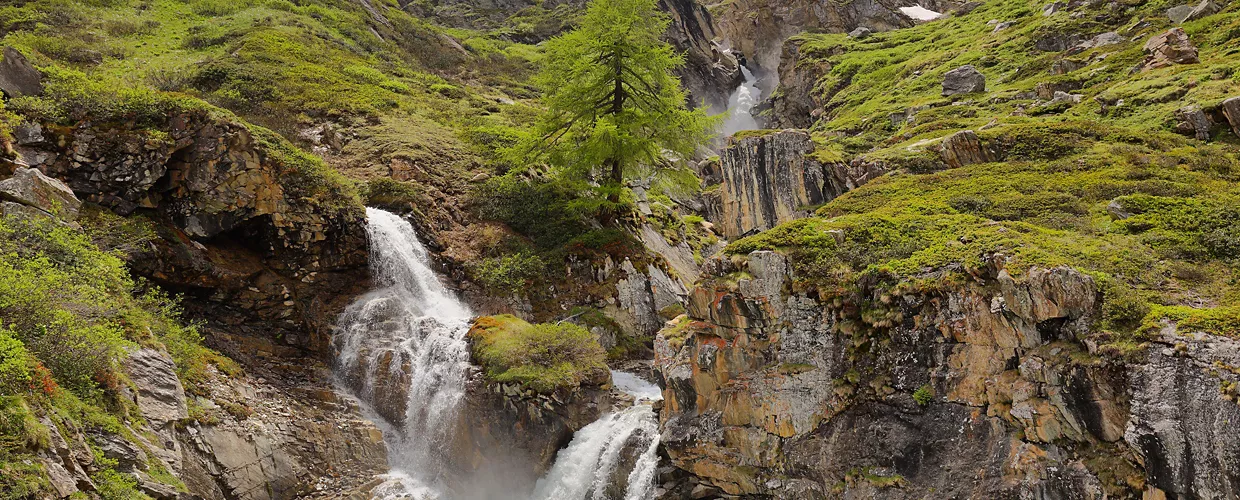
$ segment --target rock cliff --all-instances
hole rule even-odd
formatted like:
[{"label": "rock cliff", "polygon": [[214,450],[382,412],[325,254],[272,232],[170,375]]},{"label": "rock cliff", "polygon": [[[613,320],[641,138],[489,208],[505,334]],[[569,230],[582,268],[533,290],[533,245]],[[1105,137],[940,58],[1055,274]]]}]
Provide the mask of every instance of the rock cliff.
[{"label": "rock cliff", "polygon": [[814,156],[814,144],[806,132],[788,130],[754,137],[741,138],[721,153],[718,164],[721,183],[716,190],[707,195],[707,214],[725,238],[734,239],[743,235],[772,228],[781,223],[808,215],[814,206],[824,203],[882,174],[882,168],[873,164],[823,163]]},{"label": "rock cliff", "polygon": [[204,319],[237,327],[231,333],[253,336],[249,345],[232,351],[239,355],[279,352],[326,356],[329,337],[327,327],[349,298],[365,282],[367,255],[362,208],[356,197],[323,180],[314,159],[295,153],[266,130],[257,135],[248,127],[201,110],[178,113],[152,127],[137,127],[132,124],[83,122],[69,128],[51,123],[26,123],[18,128],[17,150],[29,165],[65,182],[79,197],[123,215],[142,214],[158,222],[161,237],[133,261],[135,271],[172,290],[199,297],[189,308],[211,307],[219,310],[201,312]]},{"label": "rock cliff", "polygon": [[712,261],[710,279],[693,291],[687,315],[663,331],[656,342],[656,366],[665,388],[664,442],[673,464],[729,494],[806,498],[919,498],[924,496],[1025,498],[1184,497],[1219,498],[1236,495],[1240,441],[1224,428],[1240,416],[1240,408],[1224,394],[1235,382],[1240,343],[1228,337],[1181,331],[1167,323],[1155,347],[1125,356],[1103,354],[1087,336],[1099,303],[1093,279],[1069,268],[1031,269],[1016,276],[1004,268],[1002,255],[992,256],[986,270],[943,269],[918,278],[922,286],[896,290],[859,282],[858,293],[796,290],[786,256],[759,250],[738,264],[722,258]]},{"label": "rock cliff", "polygon": [[783,42],[792,36],[807,31],[818,32],[847,33],[859,27],[880,31],[912,26],[912,20],[898,11],[902,3],[889,0],[852,0],[841,2],[796,1],[790,2],[771,2],[767,0],[742,0],[723,4],[716,20],[722,36],[765,72],[778,69]]},{"label": "rock cliff", "polygon": [[[120,395],[135,407],[138,425],[129,432],[63,421],[48,426],[55,444],[44,452],[44,466],[54,489],[62,496],[98,489],[90,477],[99,470],[87,442],[101,449],[104,459],[117,461],[117,471],[137,478],[139,490],[157,499],[189,494],[204,498],[266,499],[346,494],[386,468],[386,449],[379,429],[361,417],[358,403],[332,389],[330,371],[322,361],[338,306],[367,283],[367,251],[360,204],[344,185],[323,178],[310,158],[293,153],[292,147],[267,133],[206,112],[187,111],[155,125],[82,122],[70,127],[48,122],[25,122],[17,128],[15,149],[20,155],[12,176],[0,181],[0,207],[5,215],[52,217],[72,224],[85,201],[93,207],[140,219],[152,229],[154,238],[136,245],[130,256],[130,269],[170,290],[187,294],[183,303],[188,319],[199,322],[208,344],[243,362],[244,370],[227,359],[210,365],[188,393],[169,354],[145,347],[131,351],[123,364],[131,384]],[[215,366],[234,366],[228,374]]]}]

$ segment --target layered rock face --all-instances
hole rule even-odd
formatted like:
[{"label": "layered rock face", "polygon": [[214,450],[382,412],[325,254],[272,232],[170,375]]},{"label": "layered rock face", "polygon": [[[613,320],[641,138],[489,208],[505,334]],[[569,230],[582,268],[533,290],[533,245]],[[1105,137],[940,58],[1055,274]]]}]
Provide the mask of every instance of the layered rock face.
[{"label": "layered rock face", "polygon": [[995,255],[983,270],[946,269],[920,277],[932,286],[886,289],[860,282],[861,292],[830,297],[794,288],[789,263],[783,255],[766,251],[750,254],[746,263],[713,259],[710,274],[718,278],[740,275],[744,278],[708,280],[692,294],[687,316],[656,339],[656,365],[665,393],[663,441],[673,464],[731,495],[766,495],[782,498],[896,498],[951,497],[1032,498],[1174,497],[1225,498],[1238,494],[1240,436],[1226,429],[1240,417],[1240,408],[1220,390],[1236,381],[1240,341],[1166,328],[1152,349],[1127,358],[1102,356],[1087,334],[1098,303],[1096,286],[1089,276],[1067,268],[1030,270],[1017,276],[1004,269],[1002,256]]},{"label": "layered rock face", "polygon": [[719,163],[721,185],[708,201],[707,212],[711,220],[726,238],[733,239],[749,233],[769,229],[781,223],[808,215],[812,207],[826,202],[882,173],[881,167],[867,164],[848,165],[841,163],[824,164],[813,158],[814,145],[808,133],[789,130],[757,137],[743,138],[721,153]]},{"label": "layered rock face", "polygon": [[[146,253],[132,260],[135,271],[168,288],[204,299],[189,304],[191,314],[197,306],[219,307],[201,316],[238,327],[233,333],[247,334],[259,342],[234,349],[238,354],[327,354],[329,324],[366,277],[367,252],[361,204],[344,200],[335,205],[323,200],[308,200],[293,182],[308,175],[278,160],[244,126],[209,116],[206,112],[189,112],[173,116],[155,132],[128,124],[82,123],[72,128],[32,122],[19,127],[17,149],[29,165],[65,182],[79,197],[125,215],[141,212],[160,222],[160,236]],[[268,328],[248,331],[258,321]]]},{"label": "layered rock face", "polygon": [[841,2],[824,2],[808,0],[799,0],[788,2],[773,2],[769,0],[740,0],[724,4],[717,18],[717,24],[723,37],[761,68],[771,72],[778,67],[782,43],[791,36],[805,31],[847,33],[859,27],[879,31],[912,26],[912,20],[897,10],[903,3],[886,0],[852,0]]}]

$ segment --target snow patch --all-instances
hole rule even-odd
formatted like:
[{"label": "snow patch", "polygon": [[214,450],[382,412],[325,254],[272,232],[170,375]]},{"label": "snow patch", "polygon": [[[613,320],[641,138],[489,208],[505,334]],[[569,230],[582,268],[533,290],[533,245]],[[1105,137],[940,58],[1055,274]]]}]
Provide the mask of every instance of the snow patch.
[{"label": "snow patch", "polygon": [[928,21],[936,19],[942,16],[942,14],[925,8],[919,5],[908,7],[900,7],[900,11],[907,16],[915,20],[922,21]]}]

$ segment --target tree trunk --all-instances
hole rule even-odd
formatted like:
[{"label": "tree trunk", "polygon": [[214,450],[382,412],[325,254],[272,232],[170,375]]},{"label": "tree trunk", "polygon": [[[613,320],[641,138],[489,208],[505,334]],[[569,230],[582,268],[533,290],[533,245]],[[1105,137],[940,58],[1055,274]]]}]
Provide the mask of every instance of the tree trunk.
[{"label": "tree trunk", "polygon": [[[615,117],[622,113],[626,96],[623,85],[623,77],[622,50],[616,45],[612,54],[614,86],[612,105],[609,113]],[[620,191],[623,186],[623,165],[618,153],[614,153],[609,161],[611,169],[611,179],[617,189],[608,197],[610,202],[617,204],[620,200]]]}]

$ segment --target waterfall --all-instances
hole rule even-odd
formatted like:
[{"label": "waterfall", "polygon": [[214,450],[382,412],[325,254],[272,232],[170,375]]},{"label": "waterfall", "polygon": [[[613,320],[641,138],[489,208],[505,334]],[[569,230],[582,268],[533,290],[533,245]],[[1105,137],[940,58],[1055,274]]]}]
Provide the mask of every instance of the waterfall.
[{"label": "waterfall", "polygon": [[552,468],[536,485],[533,500],[644,500],[652,496],[658,462],[657,449],[660,440],[657,419],[649,403],[662,398],[658,388],[631,374],[612,370],[613,380],[617,388],[634,397],[636,403],[629,408],[606,415],[577,432],[568,447],[560,451]]},{"label": "waterfall", "polygon": [[435,498],[446,496],[442,476],[451,460],[448,450],[465,390],[465,378],[470,362],[465,338],[472,312],[445,288],[429,265],[429,257],[409,222],[387,211],[367,208],[372,273],[377,288],[350,305],[341,316],[334,340],[337,351],[337,374],[374,413],[387,441],[392,470],[372,493],[379,498]]},{"label": "waterfall", "polygon": [[744,79],[743,83],[730,95],[727,108],[728,115],[722,126],[722,132],[724,136],[729,136],[737,132],[745,130],[757,130],[759,126],[751,111],[761,100],[761,91],[757,85],[758,79],[749,69],[742,65],[740,68]]}]

